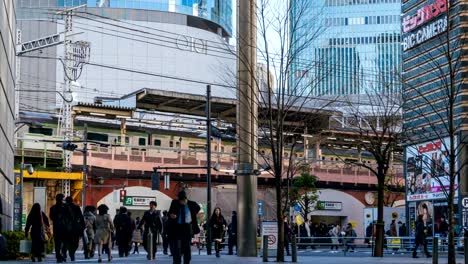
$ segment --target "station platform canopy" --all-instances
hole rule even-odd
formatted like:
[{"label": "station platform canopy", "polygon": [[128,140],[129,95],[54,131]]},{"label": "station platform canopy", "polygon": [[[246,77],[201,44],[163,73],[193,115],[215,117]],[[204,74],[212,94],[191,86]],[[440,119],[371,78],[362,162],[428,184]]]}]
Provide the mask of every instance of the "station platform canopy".
[{"label": "station platform canopy", "polygon": [[[206,98],[205,95],[184,93],[150,88],[145,88],[120,98],[96,98],[97,102],[106,105],[111,105],[117,107],[124,107],[187,115],[205,117]],[[287,109],[287,113],[285,119],[285,125],[289,126],[308,128],[309,131],[328,128],[328,124],[330,116],[338,114],[338,111],[329,109],[320,101],[314,102],[313,99],[303,99],[299,98]],[[211,117],[232,123],[236,123],[237,107],[237,100],[232,98],[211,97]],[[258,111],[259,113],[259,120],[265,120],[261,117],[266,117],[269,109],[265,104],[260,103]],[[275,117],[277,109],[273,103],[272,112]],[[305,104],[303,100],[308,100]]]}]

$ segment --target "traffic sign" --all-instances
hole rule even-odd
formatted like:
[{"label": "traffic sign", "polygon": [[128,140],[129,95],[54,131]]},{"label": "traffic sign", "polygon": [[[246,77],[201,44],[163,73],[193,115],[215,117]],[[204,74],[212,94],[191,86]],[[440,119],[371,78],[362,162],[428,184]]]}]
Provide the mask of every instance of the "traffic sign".
[{"label": "traffic sign", "polygon": [[468,197],[464,197],[462,200],[462,205],[464,208],[468,208]]},{"label": "traffic sign", "polygon": [[258,201],[257,203],[258,207],[258,215],[261,216],[263,215],[263,203],[262,201]]}]

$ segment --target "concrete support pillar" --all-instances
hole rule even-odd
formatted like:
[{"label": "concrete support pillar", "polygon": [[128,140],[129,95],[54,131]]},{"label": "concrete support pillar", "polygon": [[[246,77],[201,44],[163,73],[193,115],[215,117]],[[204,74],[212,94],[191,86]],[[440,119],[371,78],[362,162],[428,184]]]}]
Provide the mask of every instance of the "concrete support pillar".
[{"label": "concrete support pillar", "polygon": [[238,0],[238,32],[237,67],[238,89],[237,121],[238,141],[237,195],[238,203],[238,247],[237,254],[241,257],[257,257],[257,242],[256,238],[257,218],[257,179],[252,170],[255,169],[256,163],[257,137],[257,112],[258,108],[257,97],[258,91],[255,80],[256,64],[256,1],[250,0]]}]

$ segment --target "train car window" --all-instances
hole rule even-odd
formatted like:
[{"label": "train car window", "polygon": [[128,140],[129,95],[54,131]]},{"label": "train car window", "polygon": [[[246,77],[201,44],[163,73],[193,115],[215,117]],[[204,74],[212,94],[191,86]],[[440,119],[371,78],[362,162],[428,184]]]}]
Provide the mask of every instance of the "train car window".
[{"label": "train car window", "polygon": [[155,143],[152,145],[157,146],[161,146],[161,140],[160,139],[156,139],[152,142]]},{"label": "train car window", "polygon": [[108,142],[108,137],[110,137],[106,134],[104,134],[98,133],[88,132],[87,135],[87,139],[90,140],[106,142]]},{"label": "train car window", "polygon": [[138,144],[141,146],[145,146],[146,144],[146,138],[139,138]]},{"label": "train car window", "polygon": [[53,130],[52,128],[34,127],[29,127],[28,133],[39,134],[44,134],[42,135],[52,136],[53,134]]}]

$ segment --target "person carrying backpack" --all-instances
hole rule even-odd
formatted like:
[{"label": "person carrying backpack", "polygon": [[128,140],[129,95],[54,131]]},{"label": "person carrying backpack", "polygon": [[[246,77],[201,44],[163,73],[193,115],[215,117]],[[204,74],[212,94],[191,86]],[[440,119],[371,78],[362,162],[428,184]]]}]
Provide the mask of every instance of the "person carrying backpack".
[{"label": "person carrying backpack", "polygon": [[83,235],[85,228],[85,224],[83,215],[79,206],[73,203],[72,197],[68,196],[65,200],[65,208],[68,210],[71,217],[71,232],[67,233],[66,240],[66,247],[64,255],[65,261],[66,257],[66,251],[68,250],[70,257],[71,261],[75,261],[75,253],[78,248],[80,239]]}]

